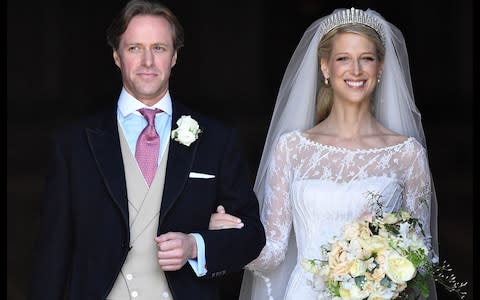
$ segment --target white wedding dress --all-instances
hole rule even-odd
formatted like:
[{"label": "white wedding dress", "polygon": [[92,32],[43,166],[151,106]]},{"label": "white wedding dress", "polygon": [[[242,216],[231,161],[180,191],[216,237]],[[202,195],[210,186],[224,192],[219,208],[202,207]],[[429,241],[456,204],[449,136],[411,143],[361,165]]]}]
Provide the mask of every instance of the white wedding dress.
[{"label": "white wedding dress", "polygon": [[[299,131],[293,131],[280,137],[267,173],[265,194],[261,217],[266,230],[267,242],[259,257],[245,267],[257,275],[253,284],[265,284],[265,289],[254,289],[256,293],[250,297],[254,300],[265,299],[317,299],[318,293],[308,284],[312,274],[305,272],[299,263],[302,259],[320,257],[320,247],[340,232],[342,225],[352,221],[372,209],[367,196],[368,192],[381,194],[381,201],[385,211],[405,209],[423,222],[425,232],[429,237],[430,199],[431,184],[426,151],[414,138],[410,137],[398,144],[381,148],[355,150],[320,144],[310,139]],[[278,266],[284,259],[293,225],[297,254],[291,274],[279,274],[287,279],[284,284],[276,285],[270,280],[270,276],[278,277]]]}]

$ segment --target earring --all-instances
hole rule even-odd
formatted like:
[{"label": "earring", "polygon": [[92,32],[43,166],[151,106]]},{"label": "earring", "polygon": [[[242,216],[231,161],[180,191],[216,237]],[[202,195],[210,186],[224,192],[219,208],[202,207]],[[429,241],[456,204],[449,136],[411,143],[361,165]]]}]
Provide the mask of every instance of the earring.
[{"label": "earring", "polygon": [[325,78],[325,81],[324,82],[327,87],[329,84],[329,78]]},{"label": "earring", "polygon": [[381,80],[379,76],[377,79],[377,83],[380,83]]}]

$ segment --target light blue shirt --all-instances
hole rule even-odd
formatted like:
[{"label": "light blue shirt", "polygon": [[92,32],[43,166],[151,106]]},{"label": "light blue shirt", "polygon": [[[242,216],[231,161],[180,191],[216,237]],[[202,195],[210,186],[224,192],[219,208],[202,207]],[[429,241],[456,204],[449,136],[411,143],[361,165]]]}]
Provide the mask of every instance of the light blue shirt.
[{"label": "light blue shirt", "polygon": [[[160,152],[157,164],[158,166],[166,149],[167,143],[170,138],[172,123],[172,103],[170,95],[168,91],[162,99],[153,106],[149,107],[129,94],[123,87],[117,104],[117,119],[126,139],[131,152],[135,155],[136,146],[136,142],[141,132],[147,125],[147,120],[137,110],[145,107],[162,109],[163,112],[156,114],[155,121],[155,128],[160,137]],[[190,259],[189,262],[197,276],[204,276],[207,272],[206,265],[204,240],[200,234],[196,233],[191,233],[195,238],[197,245],[197,260]]]}]

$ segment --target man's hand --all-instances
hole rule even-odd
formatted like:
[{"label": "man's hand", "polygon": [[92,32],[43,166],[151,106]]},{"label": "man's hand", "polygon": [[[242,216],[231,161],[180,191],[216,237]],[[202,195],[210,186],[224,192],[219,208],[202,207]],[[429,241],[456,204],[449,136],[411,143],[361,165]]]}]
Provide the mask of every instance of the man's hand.
[{"label": "man's hand", "polygon": [[195,237],[191,235],[178,232],[168,232],[155,238],[158,250],[157,252],[158,262],[163,271],[175,271],[180,269],[184,266],[188,259],[195,259],[197,256],[197,249]]},{"label": "man's hand", "polygon": [[220,205],[220,206],[217,207],[217,212],[212,214],[210,220],[209,224],[209,228],[210,230],[233,229],[233,228],[240,229],[244,226],[240,218],[234,216],[226,213],[224,207]]}]

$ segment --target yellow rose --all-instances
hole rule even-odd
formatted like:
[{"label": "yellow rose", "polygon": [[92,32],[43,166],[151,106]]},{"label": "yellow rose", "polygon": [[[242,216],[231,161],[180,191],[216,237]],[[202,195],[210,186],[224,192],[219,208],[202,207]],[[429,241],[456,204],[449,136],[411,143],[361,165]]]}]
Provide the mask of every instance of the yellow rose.
[{"label": "yellow rose", "polygon": [[362,275],[366,272],[366,265],[365,261],[359,260],[357,259],[353,261],[350,266],[349,273],[350,273],[352,277],[356,277]]},{"label": "yellow rose", "polygon": [[300,262],[300,263],[303,268],[308,272],[312,273],[316,273],[317,271],[317,266],[314,261],[314,260],[305,259]]},{"label": "yellow rose", "polygon": [[372,233],[367,223],[362,223],[359,228],[359,237],[363,239],[367,239],[372,236]]},{"label": "yellow rose", "polygon": [[348,282],[342,282],[340,285],[339,292],[341,299],[358,300],[364,299],[368,296],[367,292],[363,291],[354,283],[350,281]]},{"label": "yellow rose", "polygon": [[380,251],[379,253],[378,251],[376,258],[375,256],[375,261],[379,264],[384,264],[385,260],[385,251]]},{"label": "yellow rose", "polygon": [[329,265],[332,270],[333,274],[338,275],[346,275],[350,269],[351,261],[347,260],[343,247],[342,249],[338,244],[334,244],[331,251],[328,255],[329,259]]},{"label": "yellow rose", "polygon": [[401,217],[403,221],[405,221],[411,219],[411,215],[409,213],[405,211],[401,211],[400,214]]},{"label": "yellow rose", "polygon": [[365,251],[364,246],[364,241],[359,238],[355,238],[351,240],[349,246],[348,244],[349,253],[353,255],[356,258],[361,260],[365,260],[371,257],[371,252]]},{"label": "yellow rose", "polygon": [[388,248],[388,241],[384,237],[376,235],[375,235],[367,239],[366,238],[364,245],[363,244],[365,250],[372,253],[378,253]]},{"label": "yellow rose", "polygon": [[406,282],[412,279],[416,274],[416,270],[413,264],[409,260],[404,257],[393,251],[391,251],[386,254],[385,264],[384,265],[385,272],[390,279],[397,284],[401,284]]},{"label": "yellow rose", "polygon": [[384,213],[383,216],[383,222],[386,224],[393,224],[399,221],[397,214],[391,213]]},{"label": "yellow rose", "polygon": [[376,281],[378,282],[384,278],[385,274],[384,270],[381,268],[377,268],[372,272],[374,273],[366,273],[367,275],[367,279],[372,281]]},{"label": "yellow rose", "polygon": [[338,276],[345,275],[347,274],[350,268],[351,262],[346,261],[344,262],[338,262],[334,263],[331,265],[332,271],[334,274]]},{"label": "yellow rose", "polygon": [[380,236],[384,238],[388,238],[390,235],[390,234],[384,227],[380,227],[378,232],[378,236]]},{"label": "yellow rose", "polygon": [[343,235],[346,240],[351,240],[356,237],[360,235],[359,234],[360,225],[356,222],[353,223],[344,225],[343,228]]},{"label": "yellow rose", "polygon": [[368,298],[368,300],[388,300],[392,298],[386,297],[382,297],[384,296],[380,293],[372,293]]},{"label": "yellow rose", "polygon": [[[363,290],[364,291],[369,294],[372,294],[377,288],[374,282],[370,280],[369,281],[368,277],[364,284],[362,288]],[[366,274],[368,274],[367,272]]]}]

